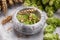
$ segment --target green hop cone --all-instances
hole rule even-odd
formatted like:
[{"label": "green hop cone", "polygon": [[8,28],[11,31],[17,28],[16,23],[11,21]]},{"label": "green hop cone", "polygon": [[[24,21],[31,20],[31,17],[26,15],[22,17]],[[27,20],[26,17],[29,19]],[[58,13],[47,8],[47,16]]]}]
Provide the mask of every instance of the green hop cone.
[{"label": "green hop cone", "polygon": [[46,26],[46,28],[44,30],[44,34],[49,33],[53,33],[55,31],[56,27],[55,25],[50,25]]},{"label": "green hop cone", "polygon": [[60,7],[60,0],[55,0],[54,4],[55,8],[55,9],[59,9]]},{"label": "green hop cone", "polygon": [[48,3],[50,1],[48,0],[42,0],[42,2],[44,5]]},{"label": "green hop cone", "polygon": [[46,35],[45,33],[43,40],[59,40],[59,36],[56,32],[56,34],[47,33]]},{"label": "green hop cone", "polygon": [[49,25],[53,25],[60,26],[60,19],[55,17],[50,17],[52,18],[48,18],[46,21],[47,24]]},{"label": "green hop cone", "polygon": [[41,10],[44,10],[42,5],[41,5],[37,7]]},{"label": "green hop cone", "polygon": [[50,0],[49,3],[50,7],[51,6],[53,5],[55,0]]}]

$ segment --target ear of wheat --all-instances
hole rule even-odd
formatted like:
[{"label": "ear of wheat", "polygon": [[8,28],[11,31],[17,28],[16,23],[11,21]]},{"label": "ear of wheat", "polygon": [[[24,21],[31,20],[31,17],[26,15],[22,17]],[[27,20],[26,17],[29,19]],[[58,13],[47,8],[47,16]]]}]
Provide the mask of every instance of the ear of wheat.
[{"label": "ear of wheat", "polygon": [[25,1],[23,0],[0,0],[0,11],[3,11],[1,12],[6,13],[9,6],[11,6],[19,3],[23,3]]}]

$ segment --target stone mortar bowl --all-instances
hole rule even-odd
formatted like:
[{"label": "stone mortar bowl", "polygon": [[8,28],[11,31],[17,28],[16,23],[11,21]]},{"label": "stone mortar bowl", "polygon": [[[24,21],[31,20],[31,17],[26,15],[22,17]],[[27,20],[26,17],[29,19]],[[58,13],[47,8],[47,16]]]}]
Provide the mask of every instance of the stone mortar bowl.
[{"label": "stone mortar bowl", "polygon": [[[16,12],[14,13],[13,18],[12,17],[14,27],[12,28],[14,29],[18,32],[26,35],[30,35],[35,34],[41,31],[42,29],[42,27],[43,29],[46,21],[46,13],[42,13],[44,12],[38,9],[39,8],[31,7],[24,7],[20,9],[18,8]],[[38,12],[37,15],[41,17],[39,21],[39,22],[36,23],[31,25],[26,25],[18,21],[18,18],[17,20],[16,16],[19,11],[27,9],[27,10],[30,9],[32,8]]]}]

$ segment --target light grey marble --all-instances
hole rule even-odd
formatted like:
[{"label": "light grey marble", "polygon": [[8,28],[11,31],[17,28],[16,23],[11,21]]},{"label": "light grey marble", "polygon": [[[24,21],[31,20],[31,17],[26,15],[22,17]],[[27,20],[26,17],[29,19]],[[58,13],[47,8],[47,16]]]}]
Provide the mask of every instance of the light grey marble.
[{"label": "light grey marble", "polygon": [[[7,14],[5,16],[3,14],[0,14],[0,40],[43,40],[43,30],[44,28],[40,31],[41,32],[32,36],[26,38],[26,37],[20,37],[19,38],[15,34],[13,30],[13,29],[10,30],[8,31],[7,30],[9,27],[14,27],[12,26],[12,23],[8,23],[4,25],[1,24],[1,22],[4,17],[8,15],[12,15],[16,10],[19,7],[22,8],[22,6],[18,6],[8,10]],[[60,36],[60,28],[56,28],[56,30],[55,33],[59,33]],[[60,13],[55,14],[55,16],[60,18]],[[59,14],[59,15],[58,15]]]}]

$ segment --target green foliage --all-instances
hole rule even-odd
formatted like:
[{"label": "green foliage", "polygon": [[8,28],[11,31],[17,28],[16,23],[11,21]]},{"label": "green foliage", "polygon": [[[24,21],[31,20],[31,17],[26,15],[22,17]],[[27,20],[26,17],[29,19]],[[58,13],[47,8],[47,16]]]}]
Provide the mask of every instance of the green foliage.
[{"label": "green foliage", "polygon": [[48,0],[42,0],[42,2],[44,5],[48,3],[50,1]]},{"label": "green foliage", "polygon": [[39,1],[36,0],[36,5],[38,6],[42,5],[42,0],[37,0]]},{"label": "green foliage", "polygon": [[50,17],[54,16],[53,15],[56,11],[57,10],[60,8],[60,0],[25,0],[24,4],[28,6],[32,6],[37,7],[41,10],[43,10],[47,12],[47,16]]},{"label": "green foliage", "polygon": [[53,18],[48,18],[46,21],[47,24],[49,25],[53,25],[60,26],[60,19],[59,19],[55,17],[51,17]]},{"label": "green foliage", "polygon": [[49,3],[50,7],[51,6],[53,5],[55,0],[50,0]]},{"label": "green foliage", "polygon": [[46,26],[46,28],[44,30],[44,34],[49,33],[53,33],[55,31],[56,27],[55,25],[50,25]]},{"label": "green foliage", "polygon": [[30,6],[37,7],[37,5],[35,4],[30,4],[32,5]]},{"label": "green foliage", "polygon": [[55,0],[54,4],[55,8],[55,9],[59,9],[60,7],[60,0]]},{"label": "green foliage", "polygon": [[59,40],[59,35],[57,33],[55,34],[48,33],[44,35],[44,39],[42,40]]},{"label": "green foliage", "polygon": [[47,13],[47,14],[48,17],[52,17],[54,13],[52,13],[54,12],[49,10]]},{"label": "green foliage", "polygon": [[30,0],[25,0],[24,5],[28,6],[32,5],[31,4]]},{"label": "green foliage", "polygon": [[45,9],[46,13],[47,11],[47,16],[50,17],[52,17],[54,13],[54,8],[49,6],[46,6]]},{"label": "green foliage", "polygon": [[46,6],[45,9],[46,12],[51,11],[55,12],[54,11],[54,8],[51,6]]},{"label": "green foliage", "polygon": [[41,10],[44,10],[42,5],[41,5],[37,7]]}]

